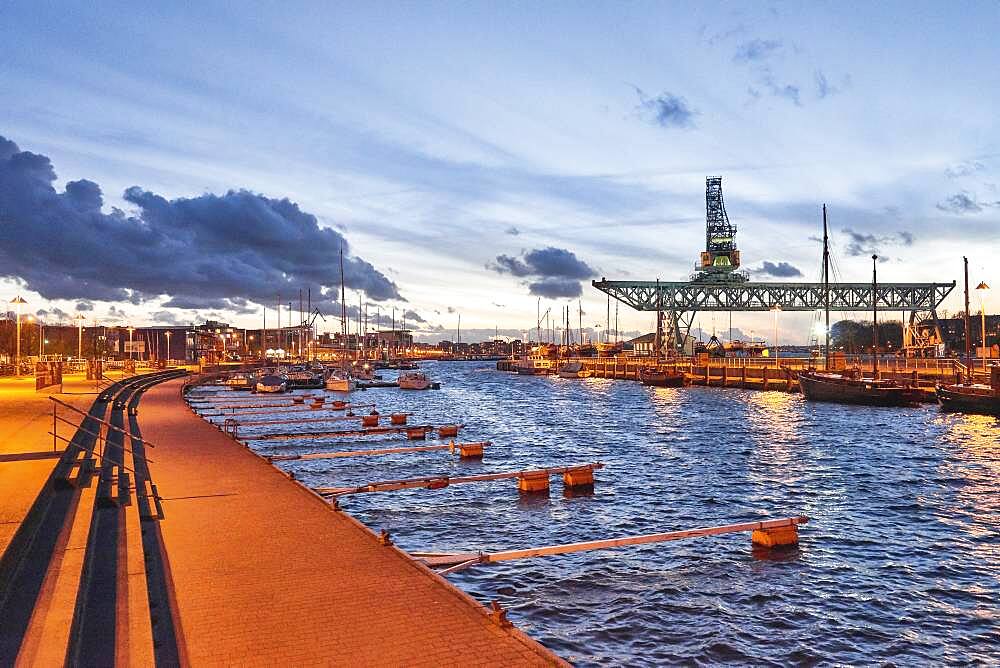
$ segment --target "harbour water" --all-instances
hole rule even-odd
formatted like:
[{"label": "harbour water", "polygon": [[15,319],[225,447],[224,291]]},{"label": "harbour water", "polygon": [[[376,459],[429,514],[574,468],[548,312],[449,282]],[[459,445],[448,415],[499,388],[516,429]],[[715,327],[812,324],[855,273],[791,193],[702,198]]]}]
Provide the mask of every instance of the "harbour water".
[{"label": "harbour water", "polygon": [[[547,498],[520,497],[512,480],[344,497],[340,505],[374,530],[388,530],[397,546],[414,551],[495,551],[805,514],[812,520],[800,530],[800,547],[779,555],[753,555],[747,533],[477,566],[448,578],[484,603],[496,599],[519,627],[576,665],[721,664],[996,664],[1000,657],[1000,426],[997,418],[942,414],[934,406],[900,409],[806,403],[798,394],[710,388],[647,388],[633,382],[516,376],[496,371],[493,363],[424,363],[441,391],[409,392],[387,389],[353,393],[352,400],[376,403],[381,412],[411,411],[413,424],[465,423],[461,441],[492,440],[483,462],[463,462],[445,452],[280,463],[309,486],[340,486],[435,474],[460,475],[602,461],[593,495],[566,497],[557,478]],[[261,454],[288,454],[378,447],[387,437],[250,441]],[[243,439],[258,431],[289,431],[289,425],[241,428]],[[344,427],[312,423],[299,426],[303,431]]]}]

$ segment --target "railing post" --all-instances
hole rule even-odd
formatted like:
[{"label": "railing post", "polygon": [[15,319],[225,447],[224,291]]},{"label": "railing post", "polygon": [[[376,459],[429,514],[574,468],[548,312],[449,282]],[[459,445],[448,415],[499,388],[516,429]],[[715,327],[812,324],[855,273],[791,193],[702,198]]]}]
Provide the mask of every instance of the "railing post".
[{"label": "railing post", "polygon": [[57,420],[56,411],[57,405],[54,401],[52,405],[53,411],[53,427],[52,431],[53,435],[53,452],[57,452]]}]

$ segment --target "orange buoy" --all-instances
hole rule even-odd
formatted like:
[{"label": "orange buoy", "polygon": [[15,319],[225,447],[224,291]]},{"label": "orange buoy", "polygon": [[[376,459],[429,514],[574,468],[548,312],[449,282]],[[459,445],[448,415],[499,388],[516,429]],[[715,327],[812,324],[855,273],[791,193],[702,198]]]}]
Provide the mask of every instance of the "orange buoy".
[{"label": "orange buoy", "polygon": [[379,423],[379,415],[366,415],[362,417],[362,427],[377,427]]},{"label": "orange buoy", "polygon": [[425,428],[415,428],[406,430],[407,438],[410,440],[425,440],[427,431]]},{"label": "orange buoy", "polygon": [[458,435],[459,427],[458,425],[447,425],[438,427],[438,435],[443,438],[448,437],[454,437]]},{"label": "orange buoy", "polygon": [[304,397],[300,396],[294,396],[293,395],[292,400],[294,404],[303,404],[304,402]]},{"label": "orange buoy", "polygon": [[459,450],[460,458],[465,459],[482,459],[484,450],[483,443],[468,443],[459,445]]},{"label": "orange buoy", "polygon": [[518,488],[520,492],[527,493],[547,492],[549,489],[549,474],[546,472],[539,472],[537,473],[530,473],[524,474],[518,477]]},{"label": "orange buoy", "polygon": [[769,548],[796,545],[798,544],[798,538],[797,525],[793,525],[774,528],[755,529],[752,533],[751,541],[753,545]]},{"label": "orange buoy", "polygon": [[393,413],[390,418],[392,425],[405,425],[407,421],[407,415],[404,413]]},{"label": "orange buoy", "polygon": [[564,486],[568,488],[574,488],[593,487],[594,481],[593,469],[586,467],[581,467],[568,470],[564,472],[563,477]]}]

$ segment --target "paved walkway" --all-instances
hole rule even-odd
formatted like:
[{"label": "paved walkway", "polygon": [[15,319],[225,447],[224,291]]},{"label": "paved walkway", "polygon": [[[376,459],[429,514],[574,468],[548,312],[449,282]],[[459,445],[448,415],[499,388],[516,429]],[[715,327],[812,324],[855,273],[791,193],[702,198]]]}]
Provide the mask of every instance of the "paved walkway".
[{"label": "paved walkway", "polygon": [[[53,469],[58,454],[53,455],[52,437],[48,433],[52,427],[52,403],[48,398],[49,393],[56,393],[58,386],[36,393],[34,376],[17,378],[7,377],[0,378],[0,556],[4,552],[17,528]],[[82,374],[64,376],[64,391],[71,394],[57,394],[58,398],[85,411],[89,409],[96,397],[93,381],[85,381]],[[81,417],[62,407],[58,414],[77,423]],[[72,435],[72,427],[62,424],[57,432],[68,438]],[[60,442],[58,448],[61,454],[66,443]]]},{"label": "paved walkway", "polygon": [[500,627],[490,619],[482,606],[440,577],[412,561],[395,548],[380,545],[375,535],[348,515],[330,510],[327,504],[190,411],[180,396],[181,381],[170,381],[147,392],[140,404],[139,422],[144,438],[157,445],[150,453],[153,479],[162,497],[165,517],[160,525],[173,585],[180,632],[186,658],[192,665],[303,665],[512,666],[561,664],[561,660],[516,629]]}]

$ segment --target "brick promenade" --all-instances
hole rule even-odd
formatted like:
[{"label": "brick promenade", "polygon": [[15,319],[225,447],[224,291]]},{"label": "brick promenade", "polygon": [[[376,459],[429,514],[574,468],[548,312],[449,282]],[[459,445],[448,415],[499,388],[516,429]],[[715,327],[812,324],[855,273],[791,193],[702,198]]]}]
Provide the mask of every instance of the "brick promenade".
[{"label": "brick promenade", "polygon": [[[35,392],[35,381],[32,377],[0,377],[0,555],[4,551],[54,466],[58,455],[53,455],[52,437],[47,434],[52,429],[52,404],[47,395],[58,391],[58,386],[39,392]],[[85,411],[89,409],[97,395],[93,381],[85,381],[80,374],[66,375],[64,389],[68,394],[56,394],[60,399]],[[81,417],[64,408],[60,408],[59,415],[78,423]],[[68,438],[72,436],[73,428],[67,425],[59,425],[58,433]],[[58,448],[60,455],[67,444],[60,441]]]},{"label": "brick promenade", "polygon": [[187,660],[193,665],[304,665],[509,666],[562,664],[561,660],[516,629],[503,629],[489,618],[482,606],[435,574],[414,563],[395,548],[382,546],[370,531],[345,514],[330,510],[326,503],[189,411],[179,392],[183,381],[171,381],[148,391],[140,403],[139,422],[144,438],[157,445],[149,453],[153,479],[162,497],[165,517],[160,524],[173,584],[181,638]]}]

